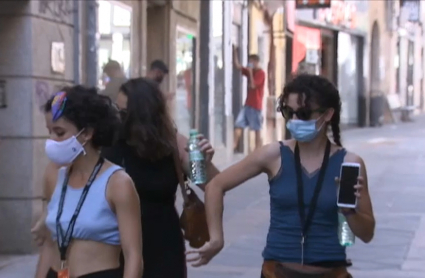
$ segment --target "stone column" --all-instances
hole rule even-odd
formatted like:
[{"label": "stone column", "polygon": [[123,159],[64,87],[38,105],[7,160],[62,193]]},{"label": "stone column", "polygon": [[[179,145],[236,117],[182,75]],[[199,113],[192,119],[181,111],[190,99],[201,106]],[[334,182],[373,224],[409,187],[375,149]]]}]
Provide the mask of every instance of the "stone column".
[{"label": "stone column", "polygon": [[2,38],[0,44],[0,80],[4,81],[5,87],[7,107],[0,109],[0,212],[0,253],[24,254],[33,252],[30,229],[34,220],[38,219],[42,209],[42,178],[47,160],[44,154],[44,142],[48,136],[41,107],[49,99],[52,94],[64,85],[72,84],[74,80],[73,57],[73,21],[73,2],[64,0],[48,1],[0,1],[0,34]]}]

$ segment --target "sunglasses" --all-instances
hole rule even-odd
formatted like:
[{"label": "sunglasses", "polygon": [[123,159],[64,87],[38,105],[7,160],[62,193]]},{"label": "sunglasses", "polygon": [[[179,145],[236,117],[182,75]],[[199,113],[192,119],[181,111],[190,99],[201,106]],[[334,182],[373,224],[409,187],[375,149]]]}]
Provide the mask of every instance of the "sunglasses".
[{"label": "sunglasses", "polygon": [[326,111],[324,108],[312,109],[306,107],[302,107],[295,111],[290,107],[285,105],[286,106],[281,107],[280,112],[281,112],[283,117],[287,120],[293,119],[294,114],[298,119],[306,121],[306,120],[310,120],[313,113],[322,113]]}]

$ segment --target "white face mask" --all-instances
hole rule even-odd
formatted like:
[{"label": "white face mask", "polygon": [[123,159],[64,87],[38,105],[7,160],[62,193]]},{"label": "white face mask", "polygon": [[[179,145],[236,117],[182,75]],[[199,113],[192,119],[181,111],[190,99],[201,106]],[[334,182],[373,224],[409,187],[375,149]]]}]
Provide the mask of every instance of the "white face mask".
[{"label": "white face mask", "polygon": [[66,165],[72,163],[76,158],[76,157],[82,153],[85,155],[86,154],[83,146],[76,138],[81,134],[82,130],[75,136],[73,136],[63,141],[59,142],[51,139],[47,139],[45,145],[45,152],[48,158],[53,162],[58,165]]}]

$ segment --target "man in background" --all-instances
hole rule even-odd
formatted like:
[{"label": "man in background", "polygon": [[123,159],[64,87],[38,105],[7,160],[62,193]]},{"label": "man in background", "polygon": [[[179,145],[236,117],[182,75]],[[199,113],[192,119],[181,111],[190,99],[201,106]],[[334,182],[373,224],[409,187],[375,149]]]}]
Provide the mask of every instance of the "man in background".
[{"label": "man in background", "polygon": [[109,60],[107,64],[105,65],[103,70],[104,78],[105,89],[104,90],[100,92],[100,94],[108,96],[113,101],[115,101],[119,92],[121,85],[125,83],[127,79],[121,66],[117,61],[113,60]]},{"label": "man in background", "polygon": [[[150,68],[146,76],[146,78],[150,79],[158,83],[158,85],[161,85],[164,79],[168,74],[169,70],[167,66],[163,61],[158,59],[159,60],[155,60],[150,64]],[[167,100],[171,100],[175,96],[175,92],[171,92],[167,93],[163,92]]]},{"label": "man in background", "polygon": [[150,68],[149,71],[146,76],[149,79],[153,80],[159,84],[161,84],[165,77],[168,75],[169,71],[169,70],[166,64],[161,60],[155,60],[150,64]]},{"label": "man in background", "polygon": [[242,74],[248,78],[248,92],[244,107],[243,107],[238,116],[235,123],[234,140],[234,150],[237,150],[238,144],[244,129],[248,127],[251,130],[255,132],[255,143],[257,149],[262,146],[261,130],[263,121],[262,110],[262,106],[264,93],[265,77],[265,72],[261,69],[259,64],[260,60],[258,55],[252,53],[248,58],[248,65],[244,68],[240,63],[238,57],[238,52],[234,46],[233,55],[234,66],[241,71]]}]

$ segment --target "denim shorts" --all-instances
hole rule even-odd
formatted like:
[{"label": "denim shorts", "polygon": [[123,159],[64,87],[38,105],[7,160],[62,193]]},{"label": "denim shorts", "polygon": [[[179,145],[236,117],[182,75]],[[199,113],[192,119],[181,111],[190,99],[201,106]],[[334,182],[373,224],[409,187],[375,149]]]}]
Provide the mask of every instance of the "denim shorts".
[{"label": "denim shorts", "polygon": [[239,113],[237,118],[235,122],[235,127],[237,128],[241,128],[243,129],[249,127],[249,129],[253,130],[254,131],[260,131],[262,127],[263,118],[262,113],[261,111],[256,109],[249,106],[244,106],[240,112]]}]

